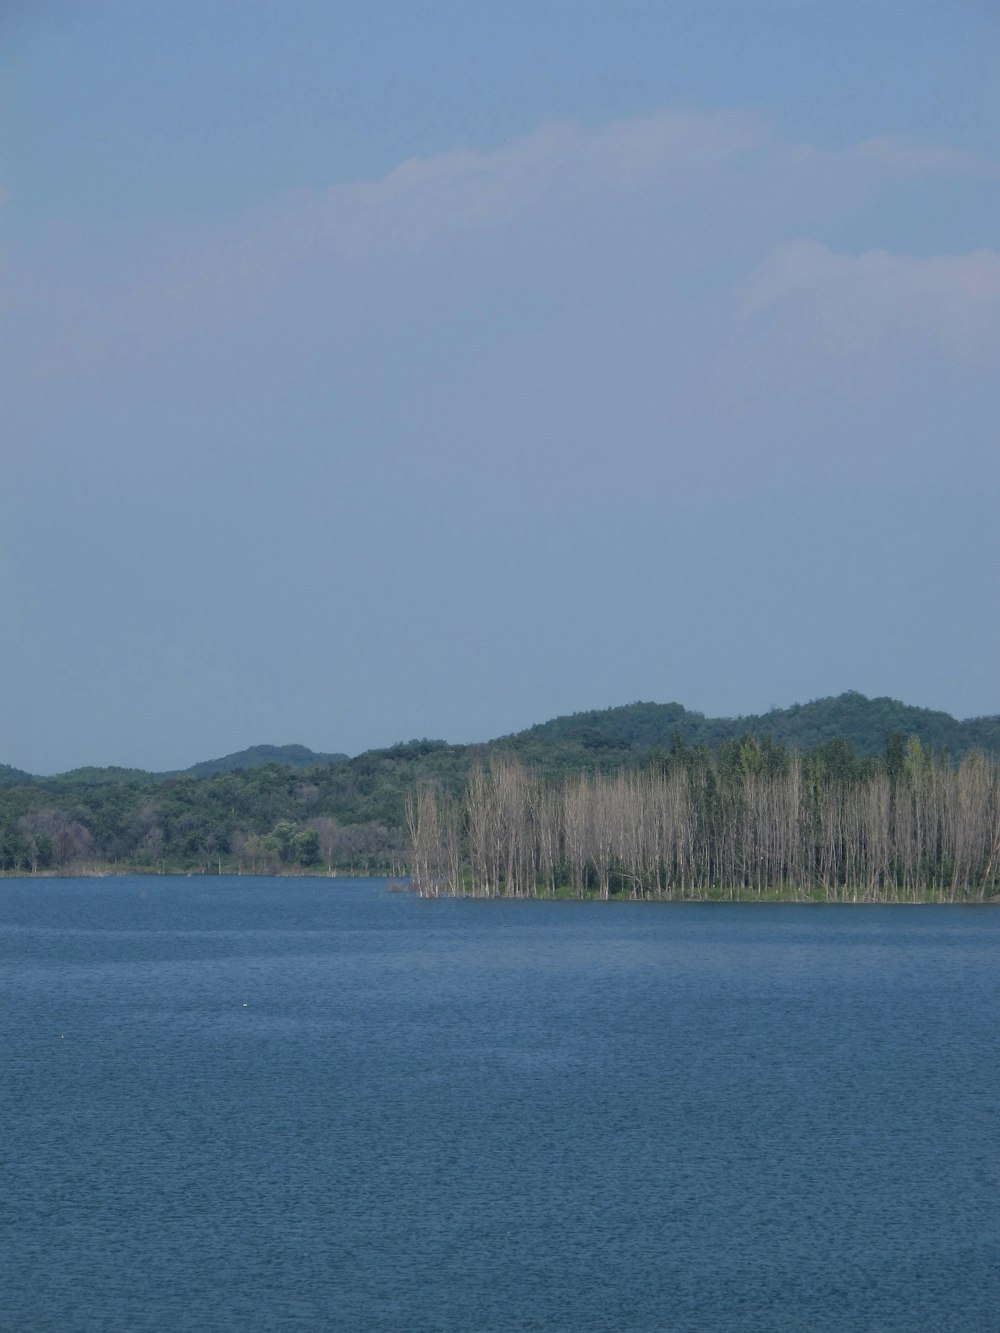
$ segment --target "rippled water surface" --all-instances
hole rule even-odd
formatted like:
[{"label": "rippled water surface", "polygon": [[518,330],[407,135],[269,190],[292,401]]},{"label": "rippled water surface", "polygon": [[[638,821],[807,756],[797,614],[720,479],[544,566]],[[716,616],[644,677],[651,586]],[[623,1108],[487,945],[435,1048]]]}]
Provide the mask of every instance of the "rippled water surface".
[{"label": "rippled water surface", "polygon": [[127,879],[0,881],[0,1327],[6,1330],[406,1330],[879,1330],[1000,1330],[1000,912],[994,909],[422,901],[370,880]]}]

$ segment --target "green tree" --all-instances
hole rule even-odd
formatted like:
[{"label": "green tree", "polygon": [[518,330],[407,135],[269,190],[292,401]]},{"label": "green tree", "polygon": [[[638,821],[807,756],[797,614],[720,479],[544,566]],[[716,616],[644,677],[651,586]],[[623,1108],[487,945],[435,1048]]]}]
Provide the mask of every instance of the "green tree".
[{"label": "green tree", "polygon": [[318,831],[314,828],[306,828],[296,832],[292,840],[292,844],[295,860],[303,866],[312,866],[319,860],[320,843]]}]

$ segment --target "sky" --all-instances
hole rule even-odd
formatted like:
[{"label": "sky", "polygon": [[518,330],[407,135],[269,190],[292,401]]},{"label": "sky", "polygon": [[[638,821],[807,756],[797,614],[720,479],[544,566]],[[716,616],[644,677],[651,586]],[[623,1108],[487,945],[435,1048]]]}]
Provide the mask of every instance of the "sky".
[{"label": "sky", "polygon": [[262,742],[352,753],[414,737],[483,740],[568,712],[652,699],[731,717],[856,689],[966,716],[1000,713],[1000,17],[995,0],[413,0],[7,0],[0,12],[0,761],[41,774],[88,764],[174,769]]}]

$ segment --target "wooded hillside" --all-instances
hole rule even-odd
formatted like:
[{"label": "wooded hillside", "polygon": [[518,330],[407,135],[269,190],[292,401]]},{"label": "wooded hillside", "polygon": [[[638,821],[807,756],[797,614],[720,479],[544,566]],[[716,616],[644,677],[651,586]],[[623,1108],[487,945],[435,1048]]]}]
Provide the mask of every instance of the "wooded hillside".
[{"label": "wooded hillside", "polygon": [[786,755],[815,755],[825,763],[888,763],[889,750],[915,736],[926,753],[949,766],[976,750],[1000,757],[1000,718],[959,722],[942,713],[849,694],[754,717],[712,720],[675,704],[644,703],[563,717],[487,743],[464,746],[423,739],[356,756],[318,755],[302,746],[259,746],[173,774],[155,774],[133,769],[86,768],[44,779],[0,765],[0,870],[10,873],[69,871],[94,866],[159,870],[270,872],[301,870],[402,874],[410,864],[405,807],[407,793],[421,784],[449,797],[459,798],[472,771],[496,755],[513,756],[546,781],[661,770],[679,750],[717,758],[742,736],[753,736]]}]

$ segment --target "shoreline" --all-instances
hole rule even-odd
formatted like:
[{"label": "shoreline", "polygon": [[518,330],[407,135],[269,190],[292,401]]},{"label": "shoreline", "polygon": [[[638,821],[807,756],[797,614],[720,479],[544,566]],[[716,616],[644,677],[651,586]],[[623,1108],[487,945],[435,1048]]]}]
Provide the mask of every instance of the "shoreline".
[{"label": "shoreline", "polygon": [[1000,893],[971,896],[949,896],[947,890],[929,889],[916,896],[872,896],[860,889],[786,888],[760,892],[746,888],[720,888],[697,894],[665,894],[640,896],[591,892],[580,895],[568,888],[554,892],[482,894],[474,891],[428,890],[399,875],[362,873],[337,870],[311,871],[306,869],[264,873],[224,870],[220,871],[137,868],[108,868],[91,866],[74,870],[0,871],[0,880],[20,881],[98,879],[280,879],[384,880],[389,892],[411,894],[427,901],[448,899],[487,902],[643,903],[832,906],[981,906],[1000,905]]}]

